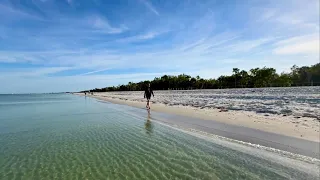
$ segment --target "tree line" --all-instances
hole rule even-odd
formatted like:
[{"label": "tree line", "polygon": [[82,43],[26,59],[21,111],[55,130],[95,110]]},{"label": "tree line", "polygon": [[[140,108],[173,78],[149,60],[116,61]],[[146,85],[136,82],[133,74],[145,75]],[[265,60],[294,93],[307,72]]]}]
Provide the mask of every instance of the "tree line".
[{"label": "tree line", "polygon": [[302,86],[320,86],[320,63],[311,66],[307,66],[299,67],[295,65],[291,67],[291,72],[278,74],[276,73],[276,69],[272,68],[262,67],[264,68],[254,68],[248,71],[237,69],[239,68],[233,68],[233,74],[228,76],[227,75],[223,75],[216,79],[212,78],[208,79],[201,78],[200,76],[192,77],[189,75],[183,74],[176,76],[169,75],[165,75],[161,77],[157,77],[150,81],[142,81],[137,83],[129,82],[128,84],[102,88],[97,88],[86,91],[95,92],[124,91],[140,91],[144,89],[149,82],[154,90],[179,90],[202,89],[212,89],[235,88],[249,88],[272,87],[279,87]]}]

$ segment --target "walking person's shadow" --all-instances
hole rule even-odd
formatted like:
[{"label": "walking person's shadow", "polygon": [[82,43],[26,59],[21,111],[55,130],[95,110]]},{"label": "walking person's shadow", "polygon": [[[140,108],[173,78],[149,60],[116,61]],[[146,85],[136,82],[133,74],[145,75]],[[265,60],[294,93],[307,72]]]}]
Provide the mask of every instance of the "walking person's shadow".
[{"label": "walking person's shadow", "polygon": [[150,110],[148,110],[147,122],[146,120],[145,125],[146,132],[149,136],[150,135],[153,133],[153,125],[151,121],[151,117]]}]

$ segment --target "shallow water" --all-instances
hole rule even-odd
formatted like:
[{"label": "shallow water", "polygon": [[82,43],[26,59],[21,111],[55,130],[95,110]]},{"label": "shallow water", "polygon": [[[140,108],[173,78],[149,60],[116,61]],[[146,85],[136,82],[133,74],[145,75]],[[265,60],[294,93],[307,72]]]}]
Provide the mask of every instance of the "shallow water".
[{"label": "shallow water", "polygon": [[[320,86],[316,87],[301,87],[279,88],[267,88],[245,89],[226,89],[204,90],[173,91],[155,91],[155,97],[152,101],[169,105],[177,105],[190,106],[204,108],[218,108],[223,107],[232,110],[236,110],[251,111],[259,113],[274,114],[278,114],[309,117],[320,119]],[[110,96],[138,101],[143,100],[143,92],[113,92],[107,94]]]},{"label": "shallow water", "polygon": [[133,116],[124,109],[120,109],[111,104],[99,102],[89,98],[66,95],[0,95],[0,179],[318,179],[317,175],[312,171],[307,171],[302,168],[297,168],[298,164],[283,164],[245,152],[223,146],[223,145],[202,139],[157,123],[149,118],[145,118]]}]

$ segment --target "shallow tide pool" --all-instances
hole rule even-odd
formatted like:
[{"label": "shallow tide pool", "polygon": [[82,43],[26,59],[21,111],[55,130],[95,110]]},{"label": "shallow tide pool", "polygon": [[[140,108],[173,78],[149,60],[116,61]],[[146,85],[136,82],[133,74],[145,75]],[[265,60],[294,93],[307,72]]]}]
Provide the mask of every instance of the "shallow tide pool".
[{"label": "shallow tide pool", "polygon": [[149,116],[143,117],[133,116],[124,109],[120,109],[110,103],[102,103],[90,98],[62,94],[48,95],[0,95],[0,179],[109,179],[225,179],[315,179],[319,178],[316,173],[295,167],[295,164],[283,164],[253,155],[249,152],[240,151],[176,130],[153,121]]}]

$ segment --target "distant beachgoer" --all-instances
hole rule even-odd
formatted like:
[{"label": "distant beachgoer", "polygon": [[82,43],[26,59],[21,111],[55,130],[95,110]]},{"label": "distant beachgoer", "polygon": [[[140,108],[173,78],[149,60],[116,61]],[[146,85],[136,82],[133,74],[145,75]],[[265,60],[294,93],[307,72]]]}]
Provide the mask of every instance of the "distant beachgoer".
[{"label": "distant beachgoer", "polygon": [[85,91],[85,95],[86,97],[86,93]]},{"label": "distant beachgoer", "polygon": [[149,83],[147,88],[145,89],[144,98],[147,98],[147,103],[146,108],[149,109],[150,109],[149,100],[150,102],[151,96],[152,94],[154,98],[154,94],[152,89],[150,85],[150,83]]}]

